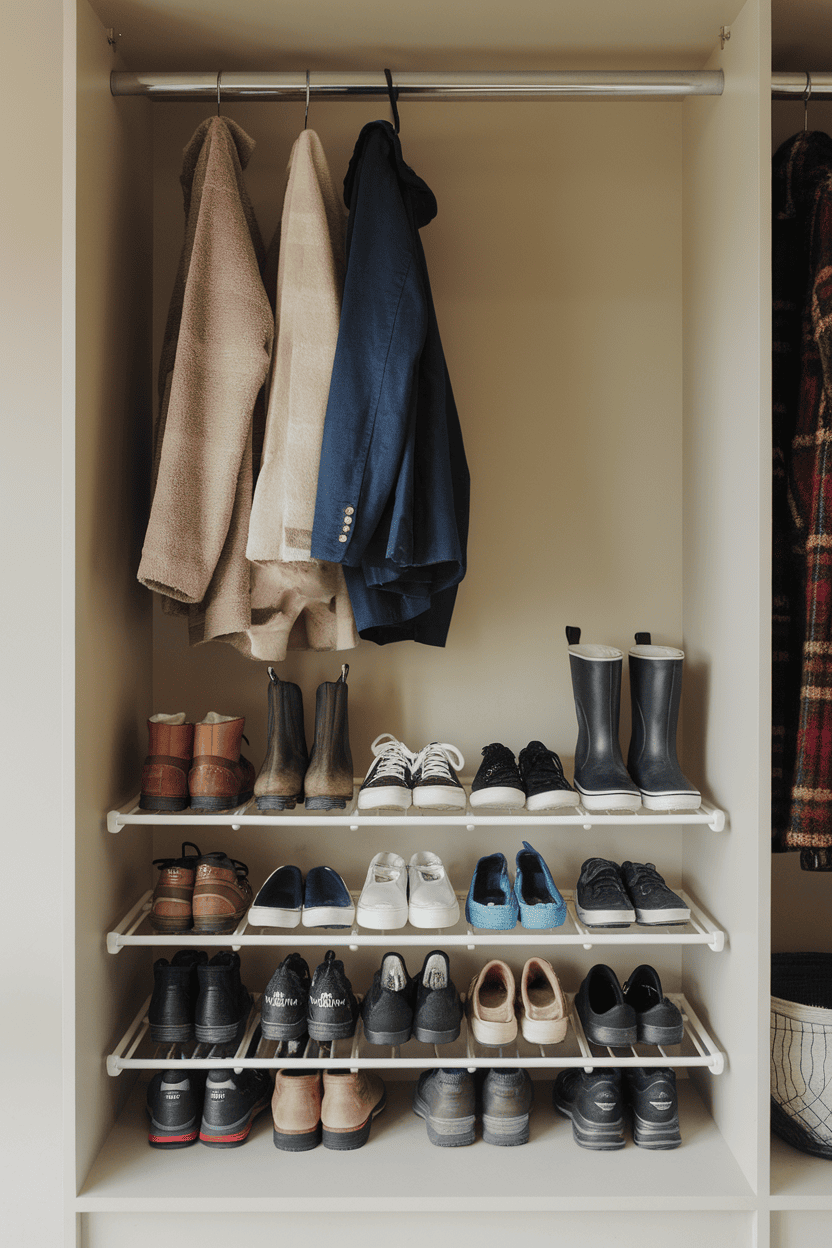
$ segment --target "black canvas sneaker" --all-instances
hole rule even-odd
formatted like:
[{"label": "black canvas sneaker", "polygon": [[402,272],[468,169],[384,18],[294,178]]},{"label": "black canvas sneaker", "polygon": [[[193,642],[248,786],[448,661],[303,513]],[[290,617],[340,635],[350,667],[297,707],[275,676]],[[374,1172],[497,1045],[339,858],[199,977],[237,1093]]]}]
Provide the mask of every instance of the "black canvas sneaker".
[{"label": "black canvas sneaker", "polygon": [[557,1075],[553,1090],[553,1105],[556,1110],[572,1120],[573,1139],[582,1147],[603,1152],[624,1148],[624,1108],[621,1072],[618,1068],[598,1069],[588,1073],[576,1068],[570,1068]]},{"label": "black canvas sneaker", "polygon": [[602,858],[590,858],[583,863],[576,888],[576,912],[579,919],[588,927],[626,927],[635,921],[636,914],[623,883],[620,869],[616,863]]},{"label": "black canvas sneaker", "polygon": [[634,1142],[640,1147],[658,1150],[676,1149],[681,1143],[675,1070],[668,1068],[628,1068],[623,1069],[625,1104],[631,1119]]},{"label": "black canvas sneaker", "polygon": [[621,865],[621,878],[634,907],[638,923],[642,925],[659,925],[684,924],[690,921],[690,910],[681,897],[667,886],[663,878],[652,863],[643,864],[626,861]]},{"label": "black canvas sneaker", "polygon": [[579,795],[566,779],[560,758],[555,752],[550,750],[541,741],[531,741],[520,753],[518,760],[527,809],[534,811],[576,806],[579,802]]},{"label": "black canvas sneaker", "polygon": [[308,1000],[310,985],[310,974],[308,965],[300,954],[293,952],[282,961],[270,979],[261,1001],[261,1023],[262,1035],[267,1039],[281,1041],[295,1039],[306,1034]]},{"label": "black canvas sneaker", "polygon": [[396,952],[384,954],[380,967],[375,973],[371,987],[364,997],[361,1008],[364,1034],[369,1043],[394,1046],[406,1043],[411,1035],[415,990],[415,984],[408,973],[402,957]]},{"label": "black canvas sneaker", "polygon": [[326,953],[324,961],[315,970],[309,993],[307,1016],[307,1028],[309,1036],[316,1041],[329,1041],[353,1036],[358,1016],[358,1004],[352,990],[350,981],[345,974],[343,962],[331,950]]},{"label": "black canvas sneaker", "polygon": [[406,809],[411,806],[413,781],[412,768],[415,757],[407,747],[388,732],[376,738],[371,747],[375,757],[360,788],[358,798],[358,808],[363,810],[386,808]]},{"label": "black canvas sneaker", "polygon": [[[272,1084],[271,1071],[246,1068],[239,1072],[232,1069],[219,1068],[207,1072],[202,1118],[199,1133],[200,1142],[212,1147],[238,1147],[244,1143],[257,1116],[270,1106]],[[253,1056],[261,1037],[256,1032],[246,1056]]]},{"label": "black canvas sneaker", "polygon": [[515,756],[509,748],[500,743],[491,743],[482,749],[483,760],[473,780],[470,797],[471,807],[500,807],[521,808],[525,805],[526,797],[521,776]]},{"label": "black canvas sneaker", "polygon": [[416,808],[464,809],[466,805],[466,794],[457,776],[457,770],[464,768],[464,757],[456,747],[447,743],[434,742],[424,747],[415,758],[413,764],[413,803]]},{"label": "black canvas sneaker", "polygon": [[684,1024],[680,1010],[664,995],[658,973],[651,965],[643,964],[636,968],[628,978],[622,989],[625,1003],[633,1007],[636,1015],[637,1041],[644,1044],[671,1045],[681,1043],[684,1033]]},{"label": "black canvas sneaker", "polygon": [[412,1034],[417,1041],[434,1045],[451,1043],[459,1037],[463,1013],[463,1006],[458,992],[450,977],[449,960],[445,951],[435,950],[427,954],[417,981]]},{"label": "black canvas sneaker", "polygon": [[172,1069],[154,1073],[147,1090],[146,1107],[150,1122],[148,1140],[151,1147],[162,1149],[172,1149],[185,1147],[197,1141],[204,1096],[205,1072],[197,1070]]}]

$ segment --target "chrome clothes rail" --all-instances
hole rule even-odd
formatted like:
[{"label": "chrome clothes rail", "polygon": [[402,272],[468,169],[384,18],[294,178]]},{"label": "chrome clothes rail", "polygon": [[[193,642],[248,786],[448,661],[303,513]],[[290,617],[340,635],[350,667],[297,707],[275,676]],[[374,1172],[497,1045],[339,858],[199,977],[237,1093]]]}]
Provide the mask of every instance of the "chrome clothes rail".
[{"label": "chrome clothes rail", "polygon": [[822,98],[832,98],[832,72],[791,71],[772,73],[772,99],[802,100],[807,92],[810,87],[810,101]]}]

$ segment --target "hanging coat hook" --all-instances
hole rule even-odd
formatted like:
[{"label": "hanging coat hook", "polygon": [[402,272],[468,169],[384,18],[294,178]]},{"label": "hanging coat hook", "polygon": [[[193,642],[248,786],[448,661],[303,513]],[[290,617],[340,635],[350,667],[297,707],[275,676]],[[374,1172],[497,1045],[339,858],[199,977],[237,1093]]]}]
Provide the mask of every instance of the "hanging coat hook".
[{"label": "hanging coat hook", "polygon": [[395,134],[398,135],[400,127],[398,110],[397,107],[398,89],[393,88],[391,72],[388,68],[384,68],[384,72],[386,80],[389,99],[394,121]]},{"label": "hanging coat hook", "polygon": [[221,115],[220,111],[221,105],[221,85],[222,71],[218,71],[217,78],[217,117]]},{"label": "hanging coat hook", "polygon": [[810,71],[805,71],[807,81],[805,90],[803,95],[804,109],[804,132],[808,131],[808,107],[812,89],[812,83]]},{"label": "hanging coat hook", "polygon": [[308,68],[306,71],[306,96],[305,107],[304,130],[307,129],[310,94],[310,72]]}]

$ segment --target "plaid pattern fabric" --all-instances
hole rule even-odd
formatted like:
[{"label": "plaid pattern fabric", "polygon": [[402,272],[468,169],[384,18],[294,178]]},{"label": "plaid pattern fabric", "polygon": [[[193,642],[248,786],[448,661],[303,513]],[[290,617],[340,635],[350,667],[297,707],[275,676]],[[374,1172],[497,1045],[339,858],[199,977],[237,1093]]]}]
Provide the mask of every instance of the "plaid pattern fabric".
[{"label": "plaid pattern fabric", "polygon": [[803,132],[786,141],[775,154],[773,170],[773,391],[772,846],[775,851],[832,846],[832,519],[832,139],[820,132]]}]

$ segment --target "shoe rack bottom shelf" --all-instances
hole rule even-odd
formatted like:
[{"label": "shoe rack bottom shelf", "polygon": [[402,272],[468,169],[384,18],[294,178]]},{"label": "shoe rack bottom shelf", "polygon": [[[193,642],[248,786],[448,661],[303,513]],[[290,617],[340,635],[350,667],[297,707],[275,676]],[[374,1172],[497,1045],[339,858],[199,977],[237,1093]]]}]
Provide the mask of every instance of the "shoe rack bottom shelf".
[{"label": "shoe rack bottom shelf", "polygon": [[608,1153],[585,1150],[574,1143],[570,1122],[552,1109],[550,1080],[536,1082],[528,1145],[511,1148],[491,1147],[479,1137],[471,1147],[444,1149],[429,1144],[424,1123],[411,1112],[412,1081],[388,1081],[388,1106],[374,1121],[367,1145],[352,1152],[336,1152],[320,1146],[310,1152],[293,1154],[274,1149],[270,1112],[259,1115],[245,1144],[235,1149],[212,1149],[199,1144],[172,1152],[151,1149],[147,1142],[146,1083],[138,1081],[74,1204],[77,1212],[421,1212],[619,1210],[748,1210],[755,1199],[738,1165],[689,1079],[678,1081],[682,1146],[670,1152],[653,1152],[635,1146],[628,1130],[624,1149]]}]

